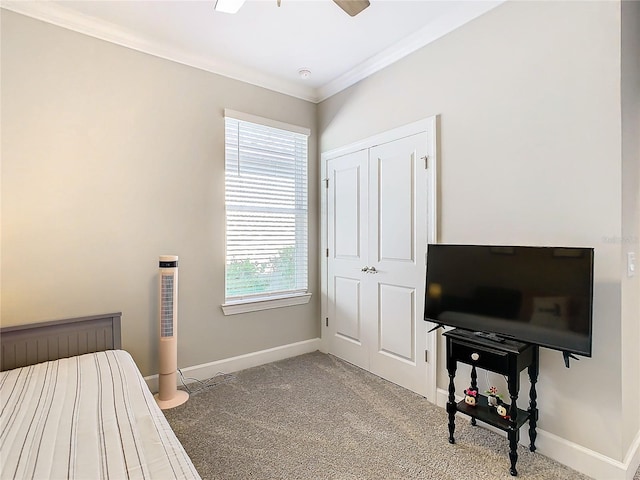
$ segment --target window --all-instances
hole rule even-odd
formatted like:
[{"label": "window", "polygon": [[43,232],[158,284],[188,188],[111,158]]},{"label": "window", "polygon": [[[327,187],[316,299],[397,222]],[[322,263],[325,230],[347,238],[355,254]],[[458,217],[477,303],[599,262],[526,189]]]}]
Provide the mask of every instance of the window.
[{"label": "window", "polygon": [[308,302],[308,214],[307,209],[308,129],[285,124],[225,109],[225,179],[226,233],[225,314],[234,313]]}]

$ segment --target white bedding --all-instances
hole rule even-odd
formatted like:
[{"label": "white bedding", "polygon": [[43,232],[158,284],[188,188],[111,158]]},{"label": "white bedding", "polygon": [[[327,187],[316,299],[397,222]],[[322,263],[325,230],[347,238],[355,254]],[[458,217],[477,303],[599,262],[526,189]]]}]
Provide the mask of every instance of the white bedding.
[{"label": "white bedding", "polygon": [[133,360],[126,351],[112,350],[43,363],[0,373],[0,479],[80,479],[84,480],[111,479],[200,479],[198,473],[156,403]]}]

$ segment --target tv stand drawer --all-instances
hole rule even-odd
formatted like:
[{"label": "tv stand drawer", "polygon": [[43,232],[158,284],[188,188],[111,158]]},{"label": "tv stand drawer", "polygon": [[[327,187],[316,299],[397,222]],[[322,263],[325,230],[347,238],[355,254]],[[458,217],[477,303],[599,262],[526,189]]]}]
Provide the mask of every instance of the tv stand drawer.
[{"label": "tv stand drawer", "polygon": [[534,345],[513,341],[494,341],[481,337],[477,337],[466,331],[456,329],[443,333],[447,340],[447,366],[455,368],[455,363],[460,362],[504,375],[514,375],[531,365],[534,360],[534,352],[536,347]]},{"label": "tv stand drawer", "polygon": [[504,375],[508,374],[509,368],[509,355],[507,351],[502,351],[482,345],[475,345],[459,340],[455,340],[451,342],[451,350],[450,355],[458,361],[481,368],[493,371]]}]

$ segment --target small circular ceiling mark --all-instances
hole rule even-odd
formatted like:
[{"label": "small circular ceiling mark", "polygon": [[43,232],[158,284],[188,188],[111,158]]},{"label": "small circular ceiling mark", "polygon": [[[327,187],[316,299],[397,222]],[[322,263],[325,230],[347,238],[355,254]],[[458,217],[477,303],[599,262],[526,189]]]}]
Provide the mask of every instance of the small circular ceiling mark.
[{"label": "small circular ceiling mark", "polygon": [[299,76],[303,79],[308,79],[311,75],[311,71],[307,68],[302,68],[298,70],[298,72]]}]

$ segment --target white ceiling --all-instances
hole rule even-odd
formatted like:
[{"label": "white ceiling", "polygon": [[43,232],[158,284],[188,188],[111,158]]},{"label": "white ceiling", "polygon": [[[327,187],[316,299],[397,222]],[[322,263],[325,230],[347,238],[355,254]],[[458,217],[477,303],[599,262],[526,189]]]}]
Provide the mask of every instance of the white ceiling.
[{"label": "white ceiling", "polygon": [[[182,0],[84,0],[2,1],[2,7],[70,29],[165,58],[315,102],[321,101],[499,5],[503,0],[462,1],[456,0],[371,0],[371,5],[355,17],[350,17],[331,0],[281,0],[281,8],[275,0],[248,0],[236,15],[214,11],[215,0],[186,1]],[[311,75],[305,79],[297,73],[302,68],[310,69]]]}]

